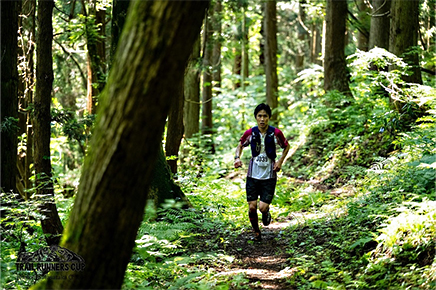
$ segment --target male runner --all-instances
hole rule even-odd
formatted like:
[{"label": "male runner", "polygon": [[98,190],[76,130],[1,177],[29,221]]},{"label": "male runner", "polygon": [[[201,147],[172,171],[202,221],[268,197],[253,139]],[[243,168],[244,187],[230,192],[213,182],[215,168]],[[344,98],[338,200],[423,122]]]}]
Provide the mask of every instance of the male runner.
[{"label": "male runner", "polygon": [[[241,138],[236,150],[234,166],[237,168],[242,166],[241,156],[243,147],[251,146],[252,157],[249,163],[246,185],[246,194],[249,207],[249,219],[255,234],[254,241],[261,241],[261,233],[258,222],[257,205],[260,196],[259,209],[262,214],[262,221],[264,226],[268,226],[271,221],[271,215],[269,211],[269,206],[271,203],[274,195],[277,178],[277,173],[281,168],[290,147],[287,140],[279,129],[268,125],[271,115],[271,110],[269,106],[265,104],[259,104],[254,111],[254,115],[258,126],[252,128],[246,131]],[[276,162],[276,144],[280,146],[284,150],[280,158]]]}]

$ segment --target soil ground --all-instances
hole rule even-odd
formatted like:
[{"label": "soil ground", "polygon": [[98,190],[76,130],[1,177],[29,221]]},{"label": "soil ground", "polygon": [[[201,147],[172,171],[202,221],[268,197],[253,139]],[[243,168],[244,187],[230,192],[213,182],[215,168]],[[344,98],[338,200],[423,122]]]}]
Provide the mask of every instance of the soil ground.
[{"label": "soil ground", "polygon": [[250,282],[250,289],[267,289],[284,290],[293,289],[285,279],[293,275],[295,270],[287,266],[287,260],[290,255],[285,252],[288,243],[287,238],[282,235],[284,228],[288,227],[293,222],[290,220],[286,220],[273,222],[267,227],[262,227],[262,241],[258,242],[252,241],[253,233],[249,231],[243,233],[236,237],[227,247],[227,253],[235,257],[235,260],[230,267],[226,271],[221,273],[225,275],[244,273]]}]

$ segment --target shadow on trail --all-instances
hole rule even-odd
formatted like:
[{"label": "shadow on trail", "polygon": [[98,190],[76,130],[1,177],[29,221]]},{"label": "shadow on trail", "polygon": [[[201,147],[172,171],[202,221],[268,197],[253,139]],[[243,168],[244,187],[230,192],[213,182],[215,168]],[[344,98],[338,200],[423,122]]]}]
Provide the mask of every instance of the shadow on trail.
[{"label": "shadow on trail", "polygon": [[289,267],[287,261],[290,256],[285,250],[290,241],[283,235],[284,229],[290,225],[291,221],[273,222],[269,226],[262,229],[262,242],[256,242],[252,241],[253,234],[249,231],[242,233],[233,241],[228,248],[227,252],[237,258],[232,265],[230,272],[222,274],[231,274],[244,273],[250,282],[250,289],[274,289],[278,290],[285,289],[292,289],[286,280],[292,276],[295,270]]}]

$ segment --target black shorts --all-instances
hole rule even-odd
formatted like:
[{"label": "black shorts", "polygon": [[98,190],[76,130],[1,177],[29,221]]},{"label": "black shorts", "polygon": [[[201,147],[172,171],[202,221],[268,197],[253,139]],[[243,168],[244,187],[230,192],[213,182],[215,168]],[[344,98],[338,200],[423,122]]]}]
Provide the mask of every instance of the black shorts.
[{"label": "black shorts", "polygon": [[257,201],[260,195],[260,201],[271,204],[274,196],[277,179],[275,178],[264,180],[260,180],[247,177],[246,188],[247,202],[253,201]]}]

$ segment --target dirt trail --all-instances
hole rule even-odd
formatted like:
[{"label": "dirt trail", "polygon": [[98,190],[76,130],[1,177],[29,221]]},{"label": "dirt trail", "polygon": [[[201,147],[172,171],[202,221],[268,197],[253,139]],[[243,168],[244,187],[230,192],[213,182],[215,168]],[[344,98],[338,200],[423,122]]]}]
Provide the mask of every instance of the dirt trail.
[{"label": "dirt trail", "polygon": [[282,236],[283,230],[290,225],[292,221],[273,222],[267,227],[263,227],[262,232],[262,242],[255,242],[251,241],[253,235],[249,231],[239,235],[228,247],[227,252],[236,258],[234,262],[230,267],[230,271],[223,272],[222,274],[227,275],[231,274],[244,273],[250,281],[250,289],[267,289],[284,290],[292,289],[286,281],[286,278],[292,276],[295,270],[287,266],[287,260],[290,255],[286,253],[286,247],[288,243],[287,239]]}]

